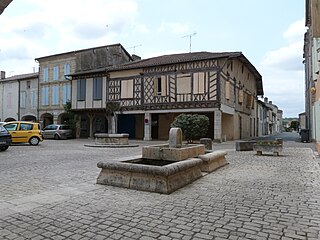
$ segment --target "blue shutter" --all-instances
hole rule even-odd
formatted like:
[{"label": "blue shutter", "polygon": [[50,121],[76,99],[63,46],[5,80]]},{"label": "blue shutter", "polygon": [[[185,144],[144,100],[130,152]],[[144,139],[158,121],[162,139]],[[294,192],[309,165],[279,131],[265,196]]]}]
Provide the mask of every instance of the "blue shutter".
[{"label": "blue shutter", "polygon": [[48,68],[43,68],[43,82],[47,82],[48,80]]}]

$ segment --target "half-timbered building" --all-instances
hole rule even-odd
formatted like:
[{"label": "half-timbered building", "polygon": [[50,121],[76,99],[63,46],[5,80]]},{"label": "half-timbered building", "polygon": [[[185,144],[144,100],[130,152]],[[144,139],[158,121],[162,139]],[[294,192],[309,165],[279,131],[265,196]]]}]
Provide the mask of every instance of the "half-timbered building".
[{"label": "half-timbered building", "polygon": [[[113,131],[129,133],[131,138],[148,140],[155,139],[168,139],[169,128],[175,117],[182,113],[194,113],[206,115],[210,120],[210,125],[207,136],[217,141],[222,141],[257,136],[257,96],[263,96],[262,77],[256,69],[241,52],[223,52],[219,53],[205,52],[189,53],[166,55],[132,62],[106,68],[97,69],[72,75],[72,108],[80,117],[80,129],[91,129],[86,135],[92,137],[95,132],[107,132]],[[98,78],[102,78],[102,100],[96,101],[94,96],[95,88],[94,83]],[[113,121],[108,120],[106,106],[117,106],[113,111]],[[85,84],[87,88],[82,92],[78,89]]]}]

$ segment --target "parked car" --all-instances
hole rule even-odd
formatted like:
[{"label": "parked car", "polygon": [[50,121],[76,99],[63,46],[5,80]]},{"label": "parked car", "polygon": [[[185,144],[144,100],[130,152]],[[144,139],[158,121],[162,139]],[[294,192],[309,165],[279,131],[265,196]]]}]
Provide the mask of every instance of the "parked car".
[{"label": "parked car", "polygon": [[0,126],[4,125],[6,122],[0,122]]},{"label": "parked car", "polygon": [[72,138],[72,132],[71,128],[67,125],[61,124],[63,125],[52,124],[47,126],[43,129],[43,137],[46,139],[54,139],[58,140],[59,139],[63,139]]},{"label": "parked car", "polygon": [[4,124],[3,127],[4,127],[8,130],[11,135],[12,139],[12,143],[28,143],[31,145],[38,145],[40,141],[43,141],[43,138],[41,128],[39,123],[20,121],[15,121]]},{"label": "parked car", "polygon": [[7,150],[9,146],[10,146],[12,141],[10,133],[1,125],[0,126],[0,151],[4,151]]}]

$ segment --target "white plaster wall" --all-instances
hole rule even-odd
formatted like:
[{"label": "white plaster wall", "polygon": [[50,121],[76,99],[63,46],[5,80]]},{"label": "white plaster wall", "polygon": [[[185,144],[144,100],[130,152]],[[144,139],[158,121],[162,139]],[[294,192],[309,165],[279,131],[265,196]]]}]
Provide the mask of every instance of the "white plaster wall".
[{"label": "white plaster wall", "polygon": [[[19,85],[18,81],[9,81],[3,83],[3,95],[2,93],[3,99],[3,120],[10,117],[15,119],[18,120],[18,109],[19,89]],[[8,95],[11,95],[11,105],[8,101]]]}]

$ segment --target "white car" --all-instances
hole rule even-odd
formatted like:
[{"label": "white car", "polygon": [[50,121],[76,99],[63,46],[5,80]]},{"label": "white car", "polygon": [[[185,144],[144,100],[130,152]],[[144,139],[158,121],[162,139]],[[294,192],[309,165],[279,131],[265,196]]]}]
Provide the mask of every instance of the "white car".
[{"label": "white car", "polygon": [[64,125],[53,124],[46,126],[43,130],[43,137],[46,139],[54,139],[58,140],[59,139],[63,139],[72,138],[72,132],[71,128],[67,125]]}]

